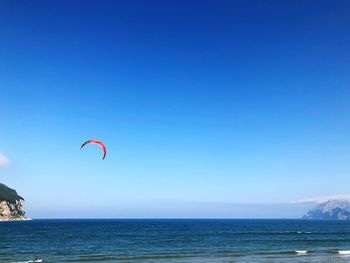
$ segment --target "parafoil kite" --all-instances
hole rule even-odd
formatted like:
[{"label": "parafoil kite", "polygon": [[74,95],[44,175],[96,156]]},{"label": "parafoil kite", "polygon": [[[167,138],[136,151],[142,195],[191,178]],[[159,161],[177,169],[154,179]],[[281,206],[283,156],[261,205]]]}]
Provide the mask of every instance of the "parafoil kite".
[{"label": "parafoil kite", "polygon": [[92,139],[93,140],[89,140],[87,141],[82,144],[80,149],[82,149],[85,145],[90,144],[95,144],[99,145],[102,149],[104,154],[103,155],[102,161],[104,159],[105,159],[107,151],[106,152],[106,148],[104,144],[100,141]]}]

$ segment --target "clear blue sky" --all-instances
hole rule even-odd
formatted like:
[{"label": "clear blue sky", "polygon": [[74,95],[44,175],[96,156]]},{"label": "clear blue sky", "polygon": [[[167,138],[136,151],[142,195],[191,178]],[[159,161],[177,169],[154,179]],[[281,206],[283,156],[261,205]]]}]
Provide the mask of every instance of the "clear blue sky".
[{"label": "clear blue sky", "polygon": [[[11,165],[0,171],[0,181],[14,188],[26,198],[29,215],[35,217],[99,216],[103,217],[190,216],[236,216],[221,210],[216,214],[212,207],[216,204],[247,203],[282,203],[307,197],[348,193],[350,178],[350,5],[348,1],[17,1],[0,1],[0,152],[10,160]],[[103,140],[109,150],[106,159],[102,162],[100,149],[92,145],[80,152],[80,143],[92,138]],[[186,206],[190,211],[201,206],[201,211],[190,213],[180,209]],[[265,216],[275,216],[267,208]]]}]

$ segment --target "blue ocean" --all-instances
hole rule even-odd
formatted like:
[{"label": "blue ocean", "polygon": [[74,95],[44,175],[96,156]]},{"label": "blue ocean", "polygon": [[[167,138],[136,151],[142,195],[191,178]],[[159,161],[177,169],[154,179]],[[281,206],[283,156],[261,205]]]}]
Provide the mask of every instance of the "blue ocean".
[{"label": "blue ocean", "polygon": [[350,222],[344,221],[274,220],[174,220],[109,220],[38,220],[15,222],[1,222],[0,227],[0,262],[34,262],[35,257],[39,262],[84,262],[252,262],[350,262],[350,244]]}]

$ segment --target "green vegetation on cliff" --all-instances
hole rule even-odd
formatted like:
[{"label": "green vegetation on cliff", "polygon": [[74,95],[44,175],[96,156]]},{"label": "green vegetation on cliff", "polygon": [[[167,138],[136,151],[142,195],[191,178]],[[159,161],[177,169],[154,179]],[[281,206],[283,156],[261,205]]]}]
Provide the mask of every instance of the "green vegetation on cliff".
[{"label": "green vegetation on cliff", "polygon": [[15,190],[10,188],[5,185],[0,183],[0,202],[2,201],[6,201],[12,203],[16,203],[16,200],[24,199],[20,196],[19,196]]}]

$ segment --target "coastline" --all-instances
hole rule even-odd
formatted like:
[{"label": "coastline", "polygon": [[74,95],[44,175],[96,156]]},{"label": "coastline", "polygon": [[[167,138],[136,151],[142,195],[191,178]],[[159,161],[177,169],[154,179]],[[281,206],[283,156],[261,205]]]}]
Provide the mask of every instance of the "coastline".
[{"label": "coastline", "polygon": [[3,222],[7,222],[22,221],[31,221],[34,219],[27,217],[23,218],[14,218],[4,219],[0,219],[0,223]]}]

